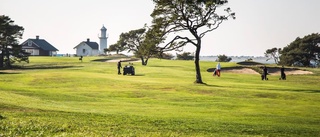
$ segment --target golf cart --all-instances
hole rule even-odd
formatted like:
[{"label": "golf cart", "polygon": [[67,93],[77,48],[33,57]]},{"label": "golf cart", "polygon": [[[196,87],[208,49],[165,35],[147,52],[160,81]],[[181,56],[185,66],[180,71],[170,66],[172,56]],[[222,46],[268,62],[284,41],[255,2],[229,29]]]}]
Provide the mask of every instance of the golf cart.
[{"label": "golf cart", "polygon": [[135,75],[135,70],[133,66],[131,65],[126,65],[123,69],[123,75],[132,74],[130,75]]}]

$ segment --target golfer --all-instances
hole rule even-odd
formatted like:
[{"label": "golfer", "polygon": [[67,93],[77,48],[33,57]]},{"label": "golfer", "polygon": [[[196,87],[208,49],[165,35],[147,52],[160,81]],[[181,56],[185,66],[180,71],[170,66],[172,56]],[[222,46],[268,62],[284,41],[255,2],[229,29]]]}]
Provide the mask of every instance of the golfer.
[{"label": "golfer", "polygon": [[216,74],[219,78],[220,76],[221,72],[220,74],[221,68],[220,62],[216,65],[216,71],[215,69],[216,73]]},{"label": "golfer", "polygon": [[121,64],[121,60],[117,63],[118,75],[120,75],[121,74],[120,69],[122,68]]},{"label": "golfer", "polygon": [[268,70],[266,66],[265,67],[264,65],[263,70],[262,80],[268,80],[267,76],[268,72]]},{"label": "golfer", "polygon": [[286,75],[284,71],[285,71],[285,69],[283,65],[280,70],[281,74],[281,76],[280,80],[286,80]]}]

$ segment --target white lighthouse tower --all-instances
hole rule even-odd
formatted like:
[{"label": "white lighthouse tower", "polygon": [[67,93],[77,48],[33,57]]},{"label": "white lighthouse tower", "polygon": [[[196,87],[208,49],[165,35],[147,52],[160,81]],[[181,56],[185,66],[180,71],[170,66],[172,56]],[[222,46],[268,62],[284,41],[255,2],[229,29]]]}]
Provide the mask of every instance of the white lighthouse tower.
[{"label": "white lighthouse tower", "polygon": [[101,36],[99,37],[100,41],[99,51],[100,53],[104,53],[104,49],[108,48],[107,47],[107,37],[108,39],[106,31],[108,30],[104,27],[104,24],[103,27],[101,29]]}]

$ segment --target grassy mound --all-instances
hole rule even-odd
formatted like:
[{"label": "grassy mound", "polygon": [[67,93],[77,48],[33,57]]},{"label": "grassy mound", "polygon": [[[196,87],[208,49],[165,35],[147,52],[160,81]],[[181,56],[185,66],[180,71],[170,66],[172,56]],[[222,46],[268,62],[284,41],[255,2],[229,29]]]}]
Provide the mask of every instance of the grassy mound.
[{"label": "grassy mound", "polygon": [[[261,81],[259,76],[230,73],[222,73],[221,78],[214,77],[205,70],[216,65],[211,62],[200,61],[202,78],[206,84],[193,84],[195,77],[195,70],[193,61],[164,60],[150,59],[147,66],[143,66],[139,63],[134,63],[136,76],[125,76],[117,74],[116,62],[95,62],[91,60],[102,59],[106,57],[84,57],[81,63],[77,57],[30,57],[30,64],[19,64],[21,69],[0,71],[0,126],[0,136],[318,136],[320,132],[320,116],[320,111],[319,69],[314,69],[314,75],[294,75],[285,81],[279,81],[277,76],[269,76],[269,81]],[[237,67],[236,63],[220,63],[224,68]]]}]

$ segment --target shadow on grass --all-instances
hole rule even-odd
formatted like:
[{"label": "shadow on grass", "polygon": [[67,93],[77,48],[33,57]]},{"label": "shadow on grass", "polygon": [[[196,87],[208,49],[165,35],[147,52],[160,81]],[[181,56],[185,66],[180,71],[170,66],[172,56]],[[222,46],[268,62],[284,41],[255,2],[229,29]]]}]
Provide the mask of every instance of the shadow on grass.
[{"label": "shadow on grass", "polygon": [[198,83],[194,82],[194,84],[202,85],[210,87],[224,87],[222,86],[216,85],[204,83]]},{"label": "shadow on grass", "polygon": [[121,62],[128,62],[137,61],[140,59],[132,58],[124,58],[126,59],[122,58],[105,58],[103,59],[98,59],[92,60],[90,61],[97,62],[106,62],[112,60],[118,60],[116,61],[121,60]]},{"label": "shadow on grass", "polygon": [[306,90],[297,89],[293,90],[288,90],[294,92],[298,92],[311,93],[320,93],[320,90],[316,90],[310,89],[312,90]]},{"label": "shadow on grass", "polygon": [[45,65],[38,65],[22,66],[15,66],[14,69],[25,70],[41,69],[59,69],[74,68],[79,68],[84,66],[67,66],[59,65],[51,64],[47,64]]},{"label": "shadow on grass", "polygon": [[105,62],[113,59],[96,59],[91,61],[96,62]]},{"label": "shadow on grass", "polygon": [[[320,89],[283,89],[269,88],[255,88],[253,89],[261,90],[277,91],[291,92],[295,92],[308,93],[320,93]],[[248,89],[250,89],[249,87]],[[254,88],[250,88],[252,89]]]},{"label": "shadow on grass", "polygon": [[19,74],[21,73],[15,72],[0,72],[0,75],[11,74]]},{"label": "shadow on grass", "polygon": [[180,68],[178,67],[182,68],[182,66],[163,66],[157,65],[153,65],[149,67],[153,67],[166,68]]},{"label": "shadow on grass", "polygon": [[[28,108],[20,106],[15,105],[7,104],[0,103],[0,112],[11,112],[9,113],[14,112],[12,113],[20,112],[24,112],[22,113],[29,112],[43,112],[43,110],[39,109],[32,108]],[[7,117],[3,115],[0,114],[0,120],[2,119],[6,119]]]},{"label": "shadow on grass", "polygon": [[145,76],[145,74],[137,74],[133,75],[122,75],[125,76],[134,76],[132,77],[137,76]]}]

